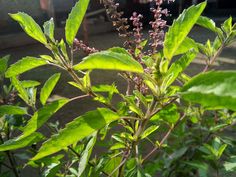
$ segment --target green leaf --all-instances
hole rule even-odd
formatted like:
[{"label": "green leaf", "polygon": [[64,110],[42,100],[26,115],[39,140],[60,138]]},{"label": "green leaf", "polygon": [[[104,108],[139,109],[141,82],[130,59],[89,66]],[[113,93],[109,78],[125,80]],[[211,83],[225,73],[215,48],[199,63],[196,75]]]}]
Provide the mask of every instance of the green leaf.
[{"label": "green leaf", "polygon": [[173,63],[169,69],[166,74],[165,80],[163,82],[162,89],[164,90],[175,81],[180,74],[186,69],[196,56],[196,52],[192,51],[190,51],[185,54],[179,59]]},{"label": "green leaf", "polygon": [[9,14],[11,17],[13,19],[19,23],[24,31],[30,36],[36,40],[44,44],[47,44],[47,40],[39,25],[35,22],[33,18],[26,14],[26,13],[19,12],[15,14]]},{"label": "green leaf", "polygon": [[21,81],[21,84],[23,88],[30,88],[35,87],[40,85],[40,82],[31,80],[23,80],[25,81]]},{"label": "green leaf", "polygon": [[119,93],[119,92],[114,84],[110,85],[100,85],[92,86],[92,91],[95,92],[108,92]]},{"label": "green leaf", "polygon": [[26,57],[24,58],[13,64],[12,64],[6,72],[5,76],[8,78],[15,76],[16,76],[25,72],[34,68],[48,64],[47,63],[46,61],[39,58],[31,57]]},{"label": "green leaf", "polygon": [[82,175],[82,174],[86,168],[87,165],[92,152],[94,146],[96,142],[97,137],[97,133],[94,133],[85,148],[85,149],[82,154],[79,162],[78,175],[77,175],[78,177]]},{"label": "green leaf", "polygon": [[55,74],[48,79],[45,83],[42,89],[41,88],[40,96],[40,100],[43,105],[45,105],[48,98],[52,92],[53,90],[60,78],[60,73],[57,73]]},{"label": "green leaf", "polygon": [[235,111],[236,109],[236,72],[234,71],[214,71],[206,73],[200,74],[189,81],[182,89],[180,93],[182,98],[186,100],[187,101],[201,104],[203,106],[214,109],[220,109],[225,108],[230,109]]},{"label": "green leaf", "polygon": [[218,153],[218,159],[221,158],[221,157],[227,146],[227,144],[224,144],[219,148]]},{"label": "green leaf", "polygon": [[223,165],[226,171],[235,171],[236,169],[236,156],[231,156],[229,160],[230,161],[225,162],[224,165]]},{"label": "green leaf", "polygon": [[77,118],[73,121],[66,125],[64,129],[60,131],[58,135],[53,136],[43,144],[38,153],[32,160],[36,160],[52,154],[57,152],[78,141],[90,135],[107,125],[116,120],[120,117],[119,115],[107,109],[103,108],[98,108],[97,110],[88,112],[85,114]]},{"label": "green leaf", "polygon": [[174,123],[179,119],[180,115],[178,112],[177,107],[175,104],[171,104],[169,105],[164,108],[158,113],[153,116],[150,120],[153,122],[163,119],[162,120],[169,122],[167,123]]},{"label": "green leaf", "polygon": [[154,132],[159,128],[159,126],[153,125],[149,127],[144,131],[144,132],[141,137],[141,139],[143,139],[147,137]]},{"label": "green leaf", "polygon": [[109,51],[103,51],[101,52],[95,53],[84,58],[83,61],[76,65],[74,67],[75,70],[91,70],[95,69],[110,70],[115,70],[132,72],[143,73],[143,69],[142,66],[129,55],[126,55],[126,54]]},{"label": "green leaf", "polygon": [[206,5],[206,2],[204,2],[196,6],[192,6],[183,12],[178,18],[178,19],[173,22],[172,26],[171,26],[166,34],[166,36],[164,42],[164,55],[167,59],[171,60],[173,56],[190,31],[194,25],[197,21],[199,17],[203,11]]},{"label": "green leaf", "polygon": [[34,132],[47,122],[50,117],[54,114],[70,100],[67,99],[62,99],[53,102],[47,105],[40,109],[36,112],[34,114],[27,124],[24,128],[23,131],[23,135],[21,136],[25,137],[33,133]]},{"label": "green leaf", "polygon": [[25,101],[25,103],[29,104],[29,97],[27,92],[25,88],[22,87],[24,86],[22,86],[20,81],[15,77],[12,77],[11,80],[11,82],[15,89],[19,92],[18,96],[24,101]]},{"label": "green leaf", "polygon": [[18,149],[23,148],[27,146],[29,146],[43,139],[43,135],[39,133],[36,132],[26,137],[21,137],[21,136],[14,139],[9,140],[5,142],[3,143],[5,144],[0,145],[0,151],[6,151]]},{"label": "green leaf", "polygon": [[214,32],[216,32],[216,26],[214,21],[209,18],[204,16],[200,16],[198,19],[197,24],[201,26]]},{"label": "green leaf", "polygon": [[10,57],[10,55],[6,55],[8,56],[5,56],[1,58],[0,59],[0,75],[4,74],[7,69],[8,65],[8,61]]},{"label": "green leaf", "polygon": [[53,163],[47,166],[47,169],[43,172],[42,177],[55,177],[58,172],[60,169],[62,164],[59,162],[57,163]]},{"label": "green leaf", "polygon": [[[111,174],[117,167],[121,162],[122,161],[122,157],[118,156],[117,157],[111,158],[106,164],[103,169],[103,171],[107,173],[107,174]],[[118,170],[111,176],[112,177],[117,177],[118,175]]]},{"label": "green leaf", "polygon": [[71,46],[73,45],[73,42],[80,26],[82,22],[86,12],[89,2],[89,0],[79,0],[73,8],[66,22],[65,32],[66,34],[66,39],[67,43]]},{"label": "green leaf", "polygon": [[60,48],[60,49],[63,55],[66,59],[68,61],[69,61],[69,57],[68,57],[66,45],[63,39],[62,38],[59,44]]},{"label": "green leaf", "polygon": [[27,109],[23,107],[16,106],[10,105],[3,105],[1,106],[0,107],[0,117],[6,114],[9,115],[23,115],[27,114]]},{"label": "green leaf", "polygon": [[230,18],[229,18],[223,23],[222,28],[227,35],[228,37],[232,31],[232,20],[233,20],[231,16]]},{"label": "green leaf", "polygon": [[50,37],[48,38],[52,41],[56,40],[54,38],[54,31],[55,27],[53,18],[51,18],[51,19],[44,23],[43,28],[44,26],[44,34],[48,37]]},{"label": "green leaf", "polygon": [[121,53],[127,55],[132,56],[125,48],[117,47],[113,47],[107,50],[114,52],[119,53]]},{"label": "green leaf", "polygon": [[193,50],[198,51],[198,47],[195,41],[192,39],[188,37],[187,36],[178,48],[174,54],[174,55],[178,55],[183,54],[187,52],[191,49],[195,49]]}]

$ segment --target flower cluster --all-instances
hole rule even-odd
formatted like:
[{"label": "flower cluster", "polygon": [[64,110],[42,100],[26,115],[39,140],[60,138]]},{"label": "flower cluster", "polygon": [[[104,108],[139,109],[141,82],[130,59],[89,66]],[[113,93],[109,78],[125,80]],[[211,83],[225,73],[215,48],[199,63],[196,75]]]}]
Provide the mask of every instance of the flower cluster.
[{"label": "flower cluster", "polygon": [[106,9],[107,14],[109,15],[113,23],[113,26],[115,26],[118,32],[120,37],[125,38],[124,47],[126,47],[132,50],[133,41],[130,39],[132,35],[132,32],[129,32],[129,28],[130,26],[128,24],[128,20],[129,19],[121,17],[123,16],[123,12],[118,12],[118,8],[119,4],[114,2],[114,0],[103,0],[103,3]]},{"label": "flower cluster", "polygon": [[75,39],[74,42],[73,46],[75,47],[75,50],[81,50],[87,55],[97,52],[98,52],[98,50],[94,48],[92,48],[88,46],[81,40]]},{"label": "flower cluster", "polygon": [[175,1],[173,0],[153,0],[154,3],[155,1],[156,8],[152,8],[151,10],[154,15],[154,21],[151,21],[150,24],[152,28],[153,29],[149,31],[150,38],[151,40],[150,45],[152,49],[151,53],[153,54],[157,52],[158,48],[163,46],[164,35],[165,35],[164,29],[166,26],[167,21],[163,20],[163,16],[168,16],[169,14],[168,10],[166,9],[162,9],[162,4],[166,1],[169,3]]},{"label": "flower cluster", "polygon": [[[134,48],[140,50],[140,52],[143,48],[143,46],[141,44],[144,39],[143,40],[143,35],[142,31],[143,29],[143,25],[141,21],[141,19],[144,17],[140,14],[137,14],[135,11],[130,19],[132,21],[133,29],[134,45],[135,45]],[[141,59],[142,55],[141,51],[140,53],[137,57],[139,58],[137,59]]]}]

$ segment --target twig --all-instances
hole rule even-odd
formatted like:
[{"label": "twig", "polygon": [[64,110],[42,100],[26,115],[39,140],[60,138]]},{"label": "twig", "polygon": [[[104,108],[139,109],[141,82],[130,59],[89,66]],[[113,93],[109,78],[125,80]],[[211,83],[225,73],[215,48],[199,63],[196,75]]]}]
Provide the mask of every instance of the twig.
[{"label": "twig", "polygon": [[203,71],[203,73],[208,71],[209,67],[213,64],[221,53],[224,47],[225,47],[225,43],[224,42],[215,54],[210,60],[210,61],[206,66]]},{"label": "twig", "polygon": [[180,122],[184,119],[186,115],[184,114],[183,116],[179,118],[177,122],[176,121],[175,125],[171,126],[167,133],[165,135],[162,139],[160,143],[159,142],[159,146],[156,147],[152,150],[143,158],[142,163],[150,157],[153,153],[159,149],[160,149],[160,148],[168,138],[173,130],[177,127]]},{"label": "twig", "polygon": [[87,94],[85,95],[83,95],[71,98],[70,101],[70,102],[75,100],[80,99],[87,97],[89,97],[89,95]]},{"label": "twig", "polygon": [[[72,151],[77,157],[78,158],[80,159],[81,157],[81,155],[75,151],[72,147],[68,146],[68,149]],[[96,166],[92,163],[88,161],[88,164],[93,167],[94,167]],[[107,172],[101,171],[104,175],[109,176],[109,174],[105,173]]]}]

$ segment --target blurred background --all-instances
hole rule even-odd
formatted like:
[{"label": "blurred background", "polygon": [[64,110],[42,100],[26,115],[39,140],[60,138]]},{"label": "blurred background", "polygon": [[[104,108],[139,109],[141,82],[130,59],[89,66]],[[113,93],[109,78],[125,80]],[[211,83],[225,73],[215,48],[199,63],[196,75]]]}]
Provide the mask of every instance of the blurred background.
[{"label": "blurred background", "polygon": [[[20,11],[24,12],[30,15],[41,25],[47,20],[52,17],[53,17],[57,27],[59,29],[63,27],[68,14],[73,6],[76,2],[76,0],[9,0],[0,0],[0,49],[4,49],[23,45],[32,43],[33,42],[24,36],[21,35],[22,31],[20,27],[17,23],[10,19],[8,13],[14,13]],[[106,22],[109,22],[109,18],[107,17],[104,9],[100,2],[102,0],[91,0],[89,8],[87,13],[87,17],[86,24],[82,26],[84,27],[83,33],[87,33],[89,34],[84,34],[87,39],[86,35],[93,34],[97,34],[103,32],[107,32],[111,30],[111,24]],[[236,3],[232,0],[208,0],[208,5],[203,15],[209,16],[218,22],[224,21],[223,20],[231,15],[232,17],[236,16]],[[148,21],[152,18],[152,15],[148,9],[154,5],[148,2],[150,0],[116,0],[120,5],[120,10],[124,11],[124,16],[129,17],[131,16],[133,11],[135,11],[144,15],[144,23],[148,25]],[[184,9],[194,4],[202,2],[204,0],[175,0],[175,3],[165,4],[164,7],[168,8],[172,16],[169,20],[170,21],[178,15]],[[95,24],[97,29],[93,29]]]}]

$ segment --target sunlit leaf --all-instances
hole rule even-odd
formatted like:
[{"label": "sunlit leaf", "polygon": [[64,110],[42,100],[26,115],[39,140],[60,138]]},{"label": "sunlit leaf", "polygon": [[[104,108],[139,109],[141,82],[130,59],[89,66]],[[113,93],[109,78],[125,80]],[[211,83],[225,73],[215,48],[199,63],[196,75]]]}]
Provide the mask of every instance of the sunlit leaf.
[{"label": "sunlit leaf", "polygon": [[6,77],[9,78],[15,76],[16,76],[25,72],[34,68],[48,64],[47,63],[46,61],[39,58],[31,57],[26,57],[13,64],[9,67],[5,74]]},{"label": "sunlit leaf", "polygon": [[214,32],[216,32],[216,26],[214,21],[209,18],[204,16],[200,16],[198,19],[197,24],[201,26]]},{"label": "sunlit leaf", "polygon": [[86,168],[87,165],[92,152],[94,146],[96,142],[97,133],[94,133],[94,134],[90,140],[89,141],[85,148],[85,149],[82,154],[79,162],[78,175],[78,177],[82,175],[82,174]]},{"label": "sunlit leaf", "polygon": [[192,6],[186,10],[184,10],[182,14],[178,17],[178,19],[173,22],[172,26],[171,26],[166,34],[164,42],[164,55],[167,59],[171,60],[173,56],[190,31],[194,25],[197,21],[199,17],[203,11],[206,5],[206,2],[204,2],[200,4],[195,6]]},{"label": "sunlit leaf", "polygon": [[34,114],[25,127],[24,127],[23,131],[23,135],[21,136],[25,137],[31,134],[41,127],[45,122],[47,122],[50,117],[54,114],[70,100],[67,99],[60,99],[62,100],[55,101],[49,104],[44,106],[44,107],[40,109],[36,112]]},{"label": "sunlit leaf", "polygon": [[48,37],[49,37],[50,40],[54,41],[54,31],[55,27],[53,18],[51,18],[51,19],[44,23],[43,28],[44,26],[44,34]]},{"label": "sunlit leaf", "polygon": [[10,105],[3,105],[1,106],[0,107],[0,117],[6,114],[7,115],[23,115],[27,114],[27,109],[23,107],[16,106]]},{"label": "sunlit leaf", "polygon": [[79,0],[73,8],[66,22],[65,32],[66,34],[66,39],[67,43],[71,46],[73,45],[73,42],[80,26],[82,22],[88,6],[89,2],[89,0]]},{"label": "sunlit leaf", "polygon": [[25,13],[21,12],[19,12],[15,14],[9,14],[11,17],[13,19],[19,23],[24,31],[30,36],[36,40],[44,44],[47,44],[47,41],[45,36],[40,27],[34,20],[34,19]]},{"label": "sunlit leaf", "polygon": [[89,55],[90,56],[84,58],[83,61],[76,65],[74,67],[75,70],[90,70],[97,69],[108,70],[112,70],[127,71],[132,72],[143,73],[143,69],[142,66],[129,55],[124,54],[122,53],[118,53],[110,51],[103,51],[101,52],[96,53]]},{"label": "sunlit leaf", "polygon": [[21,137],[21,136],[4,142],[4,144],[0,145],[0,151],[6,151],[18,149],[23,148],[27,146],[29,146],[43,139],[43,135],[39,133],[36,132],[26,137]]},{"label": "sunlit leaf", "polygon": [[236,72],[234,71],[214,71],[206,73],[200,74],[195,77],[188,82],[182,89],[180,93],[182,98],[186,100],[187,101],[201,104],[203,106],[214,109],[218,109],[227,108],[232,110],[236,110]]},{"label": "sunlit leaf", "polygon": [[45,105],[46,102],[48,98],[52,92],[54,88],[59,80],[60,76],[60,73],[56,73],[58,74],[55,74],[48,79],[45,83],[42,89],[41,88],[40,96],[40,100],[43,105]]},{"label": "sunlit leaf", "polygon": [[113,112],[107,109],[103,108],[98,108],[97,110],[88,112],[85,114],[77,118],[68,124],[66,126],[63,130],[60,131],[58,135],[53,136],[45,142],[39,150],[38,153],[32,160],[36,160],[52,154],[57,152],[78,141],[92,134],[105,126],[118,119],[119,119],[120,116]]}]

